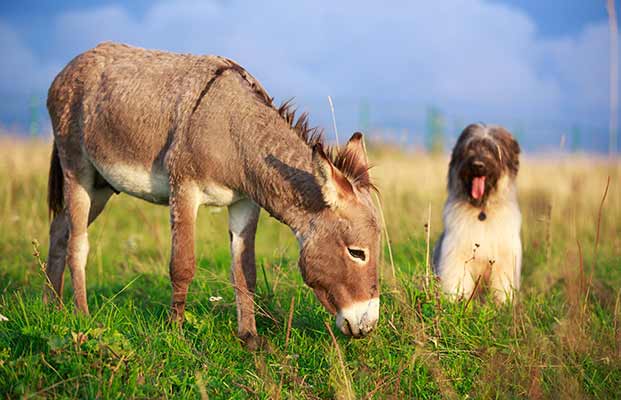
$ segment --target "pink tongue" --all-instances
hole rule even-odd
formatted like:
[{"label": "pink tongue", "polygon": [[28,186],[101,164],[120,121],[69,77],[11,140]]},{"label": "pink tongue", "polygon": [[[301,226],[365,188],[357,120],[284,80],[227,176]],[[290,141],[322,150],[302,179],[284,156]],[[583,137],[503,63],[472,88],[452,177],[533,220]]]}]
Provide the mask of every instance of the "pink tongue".
[{"label": "pink tongue", "polygon": [[478,200],[483,197],[485,189],[485,176],[481,176],[483,177],[477,177],[473,178],[472,183],[472,187],[471,194],[474,199]]}]

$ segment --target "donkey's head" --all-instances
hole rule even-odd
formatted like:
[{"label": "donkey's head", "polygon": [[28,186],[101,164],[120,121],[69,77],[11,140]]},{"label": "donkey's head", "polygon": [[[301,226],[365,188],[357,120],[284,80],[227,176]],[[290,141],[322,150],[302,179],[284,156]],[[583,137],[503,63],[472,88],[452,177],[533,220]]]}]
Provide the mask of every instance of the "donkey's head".
[{"label": "donkey's head", "polygon": [[302,238],[300,259],[299,263],[304,280],[314,291],[317,297],[326,309],[336,316],[336,324],[346,336],[362,337],[369,333],[376,325],[379,314],[378,268],[380,245],[380,224],[371,194],[373,186],[370,182],[367,163],[361,133],[355,133],[344,148],[332,157],[327,156],[321,143],[314,145],[312,159],[313,173],[320,188],[325,206],[312,217],[310,225]]}]

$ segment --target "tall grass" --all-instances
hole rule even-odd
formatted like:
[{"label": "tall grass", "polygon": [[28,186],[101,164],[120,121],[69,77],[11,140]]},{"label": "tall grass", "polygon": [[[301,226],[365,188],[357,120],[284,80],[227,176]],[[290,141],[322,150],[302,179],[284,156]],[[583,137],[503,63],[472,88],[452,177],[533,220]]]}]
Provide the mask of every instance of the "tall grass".
[{"label": "tall grass", "polygon": [[[304,286],[296,266],[297,242],[287,229],[262,212],[257,237],[259,276],[257,284],[258,328],[268,345],[258,353],[245,352],[236,338],[235,300],[230,283],[226,210],[201,209],[197,232],[197,275],[190,289],[187,321],[181,333],[165,324],[170,294],[167,270],[170,237],[167,208],[150,205],[125,195],[115,196],[89,231],[91,249],[87,270],[87,284],[92,316],[74,315],[69,281],[62,310],[42,305],[40,293],[45,283],[39,262],[47,252],[48,219],[45,204],[45,188],[50,148],[49,143],[2,138],[0,142],[0,313],[9,319],[0,323],[0,398],[32,397],[71,398],[191,397],[196,398],[490,398],[615,398],[621,383],[621,163],[585,155],[524,156],[518,182],[523,219],[524,262],[522,291],[514,304],[498,307],[485,298],[451,304],[438,292],[433,278],[426,286],[427,226],[432,244],[440,231],[448,159],[371,145],[372,173],[381,191],[385,218],[394,256],[395,276],[393,280],[389,260],[383,264],[382,305],[378,330],[364,340],[348,340],[333,330],[334,322]],[[608,177],[611,181],[606,198],[602,200]],[[33,256],[33,239],[41,243]]]}]

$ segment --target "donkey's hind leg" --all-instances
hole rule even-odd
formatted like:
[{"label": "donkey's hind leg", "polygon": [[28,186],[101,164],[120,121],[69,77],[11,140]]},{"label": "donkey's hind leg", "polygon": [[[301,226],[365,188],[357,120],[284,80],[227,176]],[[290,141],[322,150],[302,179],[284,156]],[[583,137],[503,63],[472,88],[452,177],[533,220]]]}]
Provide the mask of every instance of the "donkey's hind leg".
[{"label": "donkey's hind leg", "polygon": [[66,259],[67,242],[69,234],[69,227],[68,220],[65,209],[63,211],[55,216],[50,226],[49,241],[49,249],[46,267],[47,284],[44,290],[43,299],[46,304],[51,299],[61,300],[64,283],[64,274]]},{"label": "donkey's hind leg", "polygon": [[[48,282],[44,291],[43,299],[46,303],[51,299],[61,300],[64,283],[64,274],[66,262],[67,247],[69,236],[69,220],[66,207],[62,212],[55,216],[50,227],[50,241],[48,257],[46,267],[46,273]],[[94,221],[103,210],[108,200],[114,191],[109,187],[102,187],[97,189],[93,190],[91,197],[91,203],[88,220],[89,225]]]}]

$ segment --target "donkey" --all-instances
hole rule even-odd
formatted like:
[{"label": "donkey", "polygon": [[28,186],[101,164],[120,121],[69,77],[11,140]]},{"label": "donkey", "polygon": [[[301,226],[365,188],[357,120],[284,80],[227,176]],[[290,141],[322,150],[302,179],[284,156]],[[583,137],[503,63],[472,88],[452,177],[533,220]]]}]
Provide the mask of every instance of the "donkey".
[{"label": "donkey", "polygon": [[89,248],[87,228],[101,213],[112,194],[122,192],[156,204],[169,205],[172,234],[172,247],[169,271],[172,284],[171,320],[182,324],[188,289],[195,272],[195,223],[199,205],[228,206],[232,283],[235,291],[239,337],[250,347],[258,343],[253,300],[256,281],[254,240],[260,208],[292,229],[300,245],[299,267],[305,283],[312,288],[319,301],[336,319],[337,326],[346,336],[361,337],[373,330],[379,317],[378,275],[380,222],[370,193],[376,188],[370,180],[362,134],[356,132],[342,149],[327,147],[318,128],[309,128],[306,112],[296,120],[290,101],[277,108],[261,84],[236,62],[220,56],[199,56],[147,50],[116,43],[104,43],[75,57],[56,77],[49,90],[47,103],[54,134],[48,189],[48,205],[52,216],[47,272],[51,288],[43,294],[46,301],[62,296],[65,262],[69,265],[76,309],[88,314],[85,281],[85,269]]}]

